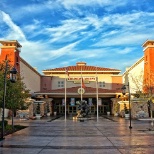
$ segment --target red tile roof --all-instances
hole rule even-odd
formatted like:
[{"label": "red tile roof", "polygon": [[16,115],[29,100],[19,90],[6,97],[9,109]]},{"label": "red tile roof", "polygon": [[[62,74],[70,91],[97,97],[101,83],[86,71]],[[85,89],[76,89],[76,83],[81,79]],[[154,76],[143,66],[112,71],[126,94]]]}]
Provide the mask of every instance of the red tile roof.
[{"label": "red tile roof", "polygon": [[[99,71],[104,72],[115,72],[120,73],[121,71],[117,69],[107,68],[102,67],[90,66],[68,66],[67,68],[69,73],[70,72],[76,71],[80,72],[82,68],[82,71],[86,71],[86,72],[90,71],[97,72],[95,71],[101,72]],[[61,67],[63,68],[59,68],[49,69],[43,70],[44,74],[46,72],[51,72],[49,71],[54,72],[65,72],[66,67]]]},{"label": "red tile roof", "polygon": [[[58,93],[56,94],[61,93],[65,93],[65,88],[63,88],[61,89],[49,90],[37,92],[35,93],[52,93],[50,94],[55,93],[53,94]],[[98,93],[116,93],[121,91],[118,90],[112,90],[106,89],[98,88]],[[67,93],[77,93],[79,87],[80,88],[82,87],[78,86],[76,87],[67,88]],[[85,87],[87,88],[83,88],[85,89],[85,93],[88,93],[86,94],[91,93],[96,93],[96,88],[89,87]]]}]

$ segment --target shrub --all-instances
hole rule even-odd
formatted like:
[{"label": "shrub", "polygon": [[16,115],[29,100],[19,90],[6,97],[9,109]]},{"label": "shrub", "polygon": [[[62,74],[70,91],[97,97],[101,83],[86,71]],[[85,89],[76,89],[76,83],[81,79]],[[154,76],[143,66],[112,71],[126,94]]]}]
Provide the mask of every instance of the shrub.
[{"label": "shrub", "polygon": [[124,106],[125,114],[129,114],[129,109],[127,109],[127,107],[125,103],[124,102]]},{"label": "shrub", "polygon": [[[8,121],[6,120],[4,120],[4,126],[5,128],[8,124]],[[0,128],[2,125],[2,121],[0,121]]]}]

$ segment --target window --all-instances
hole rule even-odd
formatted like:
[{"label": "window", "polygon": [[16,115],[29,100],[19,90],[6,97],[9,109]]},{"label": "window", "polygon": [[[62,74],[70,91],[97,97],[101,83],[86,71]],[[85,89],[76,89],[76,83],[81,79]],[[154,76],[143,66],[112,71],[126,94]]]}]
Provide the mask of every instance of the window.
[{"label": "window", "polygon": [[101,82],[99,82],[99,87],[105,87],[105,81]]},{"label": "window", "polygon": [[58,87],[64,87],[64,81],[58,81]]}]

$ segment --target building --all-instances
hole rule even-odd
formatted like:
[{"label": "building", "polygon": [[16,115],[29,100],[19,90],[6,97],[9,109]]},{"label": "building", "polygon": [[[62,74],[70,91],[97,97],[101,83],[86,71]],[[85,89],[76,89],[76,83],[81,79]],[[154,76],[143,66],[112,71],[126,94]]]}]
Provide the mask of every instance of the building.
[{"label": "building", "polygon": [[143,83],[144,71],[144,56],[142,57],[130,67],[126,69],[126,70],[123,74],[123,83],[128,84],[128,80],[129,81],[130,91],[130,93],[134,94],[135,93],[138,91],[142,91],[143,87]]},{"label": "building", "polygon": [[141,91],[145,90],[146,88],[144,87],[150,87],[154,86],[154,52],[154,40],[148,40],[144,42],[142,46],[143,48],[143,57],[142,57],[135,63],[124,72],[122,76],[123,76],[123,81],[126,85],[128,82],[129,80],[130,86],[130,91],[131,93],[135,93],[140,90]]},{"label": "building", "polygon": [[144,56],[144,89],[147,93],[149,91],[147,91],[149,88],[152,89],[149,87],[153,87],[154,85],[154,40],[148,40],[146,41],[145,41],[143,45],[142,45],[144,49],[143,48]]},{"label": "building", "polygon": [[[137,98],[131,99],[132,114],[135,118],[136,113],[140,111],[144,111],[146,116],[152,117],[151,116],[151,114],[154,110],[153,106],[154,98],[154,56],[154,40],[148,40],[144,42],[142,46],[143,48],[143,57],[141,58],[134,64],[125,71],[123,75],[123,82],[127,85],[129,81],[130,92],[132,96],[133,93],[135,97],[136,96],[140,98]],[[144,97],[145,95],[142,96],[143,91],[145,93],[147,93],[146,96],[147,97]]]},{"label": "building", "polygon": [[[27,87],[30,91],[32,93],[36,91],[40,90],[41,86],[40,84],[41,82],[41,74],[39,73],[31,66],[21,57],[20,58],[21,47],[22,47],[18,41],[16,40],[7,41],[9,40],[5,41],[0,41],[0,44],[3,46],[0,46],[1,51],[0,54],[0,62],[2,62],[6,60],[6,59],[9,60],[9,65],[16,68],[18,72],[18,74],[19,72],[22,78],[23,76],[23,81]],[[35,78],[35,83],[34,81]]]},{"label": "building", "polygon": [[11,41],[0,41],[1,45],[2,43],[1,50],[0,61],[5,60],[6,55],[9,60],[11,65],[16,67],[19,72],[23,78],[23,82],[26,84],[27,88],[31,90],[32,97],[39,101],[52,102],[52,107],[54,102],[57,106],[57,111],[60,115],[64,113],[64,104],[66,99],[67,106],[67,110],[68,114],[76,113],[77,109],[77,105],[78,101],[84,100],[91,105],[91,113],[94,114],[96,113],[96,105],[98,102],[99,108],[99,114],[106,114],[107,110],[112,111],[112,103],[111,99],[120,97],[121,93],[122,81],[122,77],[120,74],[119,76],[120,70],[116,69],[100,67],[92,66],[87,65],[86,62],[77,62],[75,66],[70,66],[66,67],[43,70],[44,75],[41,75],[22,58],[20,57],[21,47],[18,41],[15,40]]},{"label": "building", "polygon": [[34,93],[37,95],[45,96],[47,98],[51,98],[55,101],[58,106],[58,111],[56,111],[60,114],[64,114],[64,108],[65,100],[66,98],[67,105],[67,109],[68,113],[76,113],[78,101],[84,100],[88,102],[87,103],[91,105],[91,113],[96,113],[96,105],[98,101],[99,107],[99,113],[102,114],[106,114],[108,107],[111,111],[112,103],[111,98],[119,97],[117,96],[120,95],[121,91],[122,83],[122,77],[120,74],[119,76],[120,70],[115,69],[107,68],[92,66],[87,65],[86,62],[77,62],[75,66],[70,66],[66,67],[58,68],[43,70],[44,76],[45,76],[42,81],[41,84],[41,90]]}]

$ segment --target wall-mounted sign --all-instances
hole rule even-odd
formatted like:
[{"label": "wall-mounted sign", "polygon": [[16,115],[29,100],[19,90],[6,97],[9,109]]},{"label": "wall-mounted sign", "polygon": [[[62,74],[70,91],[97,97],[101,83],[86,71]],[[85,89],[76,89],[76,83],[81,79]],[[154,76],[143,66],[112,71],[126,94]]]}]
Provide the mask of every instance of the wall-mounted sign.
[{"label": "wall-mounted sign", "polygon": [[66,79],[68,80],[66,81],[73,81],[75,83],[81,83],[81,79],[83,78],[83,81],[85,83],[89,83],[91,81],[96,81],[96,77],[82,77],[82,78],[80,77],[70,77]]},{"label": "wall-mounted sign", "polygon": [[84,94],[85,93],[85,89],[83,88],[78,88],[78,93],[80,94]]}]

